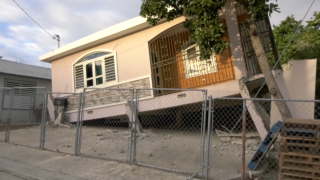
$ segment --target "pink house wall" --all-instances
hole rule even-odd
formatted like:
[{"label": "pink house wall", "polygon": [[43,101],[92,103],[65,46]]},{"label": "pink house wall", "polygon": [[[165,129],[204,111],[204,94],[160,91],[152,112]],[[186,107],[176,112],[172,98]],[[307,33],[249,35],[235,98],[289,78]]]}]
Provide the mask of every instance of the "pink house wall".
[{"label": "pink house wall", "polygon": [[[181,17],[172,21],[159,24],[154,27],[150,27],[141,31],[101,44],[59,59],[52,62],[52,86],[53,92],[74,92],[73,75],[73,64],[82,57],[91,52],[97,50],[108,50],[115,51],[116,56],[118,83],[132,81],[147,76],[151,76],[151,72],[149,55],[148,42],[156,36],[170,28],[185,21],[185,17]],[[245,65],[242,50],[239,32],[234,5],[235,1],[233,0],[228,0],[221,14],[222,17],[226,19],[228,28],[232,57],[234,61],[235,81],[207,87],[214,97],[237,94],[240,92],[237,81],[246,75]],[[109,84],[106,86],[111,86],[116,84]],[[217,90],[213,89],[217,88]]]},{"label": "pink house wall", "polygon": [[92,51],[99,50],[111,50],[116,51],[116,56],[118,79],[119,83],[151,75],[150,61],[149,58],[148,42],[160,33],[171,27],[183,22],[185,19],[184,17],[180,17],[170,22],[166,22],[156,26],[118,39],[95,47],[90,48],[84,51],[79,52],[71,55],[52,62],[52,72],[53,92],[74,92],[73,83],[73,64],[82,57]]}]

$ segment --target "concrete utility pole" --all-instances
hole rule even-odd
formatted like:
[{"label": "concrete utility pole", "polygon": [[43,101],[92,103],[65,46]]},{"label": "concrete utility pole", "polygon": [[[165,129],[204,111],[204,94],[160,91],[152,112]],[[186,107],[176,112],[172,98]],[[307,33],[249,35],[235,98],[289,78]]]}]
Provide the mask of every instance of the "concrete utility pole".
[{"label": "concrete utility pole", "polygon": [[53,36],[52,37],[52,38],[57,40],[58,44],[58,48],[60,48],[60,36],[56,34]]}]

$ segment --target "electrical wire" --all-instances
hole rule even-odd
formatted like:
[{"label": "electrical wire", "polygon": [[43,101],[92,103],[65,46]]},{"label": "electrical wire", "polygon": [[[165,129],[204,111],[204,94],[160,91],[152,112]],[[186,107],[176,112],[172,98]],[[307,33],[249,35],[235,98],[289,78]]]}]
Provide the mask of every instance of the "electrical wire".
[{"label": "electrical wire", "polygon": [[[282,58],[287,49],[291,43],[294,37],[297,33],[299,30],[301,26],[300,26],[305,19],[310,10],[313,5],[315,1],[316,0],[313,0],[313,1],[310,6],[303,18],[301,22],[298,25],[298,26],[295,31],[290,40],[287,44],[285,48],[282,52],[280,56],[275,64],[271,70],[267,77],[265,77],[265,79],[263,83],[260,87],[259,89],[253,98],[253,99],[256,98],[261,91],[263,87],[266,83],[267,79],[272,75],[272,71],[275,69]],[[233,131],[236,126],[237,126],[241,119],[240,117],[239,120],[237,122],[231,130],[231,132]],[[252,102],[251,102],[246,109],[247,110],[252,104]]]},{"label": "electrical wire", "polygon": [[25,12],[26,15],[31,19],[33,19],[31,20],[35,23],[42,29],[50,36],[54,39],[56,39],[56,37],[52,35],[46,30],[38,23],[22,8],[15,0],[11,0],[24,12]]},{"label": "electrical wire", "polygon": [[[310,6],[303,18],[303,19],[299,24],[295,31],[290,40],[287,44],[285,48],[282,52],[281,56],[280,56],[275,64],[272,69],[273,70],[275,69],[277,65],[280,61],[285,52],[291,43],[294,37],[299,30],[301,26],[300,26],[305,19],[310,10],[313,5],[315,1],[316,0],[313,0],[313,1]],[[263,83],[254,97],[255,98],[256,98],[258,94],[262,89],[265,84],[266,84],[266,80],[272,75],[272,70],[267,77],[265,77],[264,83]],[[242,118],[243,117],[240,117],[236,124],[234,126],[231,130],[231,132],[233,131]],[[220,148],[225,142],[222,142],[215,152],[211,155],[214,155]],[[252,102],[246,107],[246,112],[247,110],[253,103],[254,102]]]},{"label": "electrical wire", "polygon": [[[51,37],[54,39],[58,38],[58,37],[56,34],[55,36],[50,34],[47,30],[46,30],[37,22],[20,6],[15,0],[11,0],[28,16],[28,17],[42,29]],[[49,66],[48,64],[46,75],[45,78],[47,77],[49,69],[50,64],[49,62]]]},{"label": "electrical wire", "polygon": [[[281,56],[280,56],[267,77],[265,77],[265,79],[263,83],[254,97],[255,99],[259,93],[262,89],[265,84],[267,79],[272,75],[272,70],[274,70],[282,58],[282,57],[287,49],[291,43],[294,37],[300,28],[301,23],[305,20],[306,17],[309,12],[315,1],[316,0],[313,0],[313,1],[305,14],[302,21],[299,24],[297,28],[292,36],[290,40],[287,44],[285,48],[282,52]],[[214,156],[225,142],[222,142],[219,147],[217,147],[216,151],[210,156],[213,157],[214,157],[213,154]],[[233,127],[231,130],[231,135],[232,133],[232,132],[235,128],[242,118],[242,115],[237,122]],[[195,175],[196,174],[192,174],[191,176],[186,179],[188,180],[192,180]],[[252,101],[246,108],[245,106],[246,111],[253,103]],[[209,161],[213,160],[210,157]],[[201,170],[200,168],[199,172]]]},{"label": "electrical wire", "polygon": [[[283,56],[285,52],[291,43],[294,37],[297,33],[299,30],[301,26],[300,26],[305,19],[310,10],[313,5],[315,1],[316,0],[313,0],[313,1],[310,6],[303,18],[302,20],[296,29],[290,40],[287,44],[285,48],[282,52],[281,56],[280,56],[272,69],[273,70],[275,69],[278,63],[279,63]],[[272,70],[267,77],[264,82],[261,86],[260,88],[254,97],[255,99],[259,93],[262,89],[266,82],[266,81],[270,76],[271,74],[272,76]]]}]

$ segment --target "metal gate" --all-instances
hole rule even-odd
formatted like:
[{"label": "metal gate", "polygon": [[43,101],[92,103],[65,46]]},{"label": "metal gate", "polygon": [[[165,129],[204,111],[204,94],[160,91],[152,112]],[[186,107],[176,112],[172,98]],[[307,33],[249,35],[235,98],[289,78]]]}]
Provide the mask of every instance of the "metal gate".
[{"label": "metal gate", "polygon": [[[55,93],[51,92],[46,94],[45,109],[45,114],[44,119],[42,125],[43,131],[41,139],[43,144],[42,143],[41,149],[49,150],[54,151],[77,155],[78,135],[80,116],[82,93]],[[59,106],[53,102],[56,100],[66,102],[66,104],[61,103]]]},{"label": "metal gate", "polygon": [[12,87],[3,91],[3,109],[8,111],[7,118],[8,119],[7,124],[6,141],[11,143],[16,144],[33,147],[40,148],[41,126],[40,126],[44,108],[44,101],[46,89],[42,87]]},{"label": "metal gate", "polygon": [[[207,114],[205,109],[207,104],[206,98],[207,90],[175,89],[156,88],[152,89],[136,89],[136,109],[135,113],[133,162],[141,165],[180,172],[191,173],[197,175],[202,175],[205,167],[204,163],[205,139],[205,131]],[[169,95],[154,97],[155,91],[168,91]]]},{"label": "metal gate", "polygon": [[132,132],[131,134],[132,117],[133,107],[132,109],[134,91],[133,89],[119,88],[85,88],[83,92],[83,100],[80,130],[79,147],[78,151],[80,155],[106,159],[128,162],[131,162]]},{"label": "metal gate", "polygon": [[[210,101],[210,120],[211,122],[208,128],[208,138],[207,145],[208,149],[207,156],[208,169],[206,177],[209,179],[224,179],[241,178],[242,154],[242,143],[243,117],[247,123],[248,122],[246,112],[245,100],[241,99],[228,100],[222,99],[214,99]],[[245,155],[249,156],[253,154],[252,153]]]}]

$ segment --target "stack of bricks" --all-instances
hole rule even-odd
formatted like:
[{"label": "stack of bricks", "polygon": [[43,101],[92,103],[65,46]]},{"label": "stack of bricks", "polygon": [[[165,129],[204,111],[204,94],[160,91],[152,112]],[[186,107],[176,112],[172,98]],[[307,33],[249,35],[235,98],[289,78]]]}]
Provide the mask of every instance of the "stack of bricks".
[{"label": "stack of bricks", "polygon": [[283,128],[281,134],[282,136],[280,146],[280,155],[279,172],[280,180],[320,180],[320,120],[294,119],[285,119],[283,123]]}]

